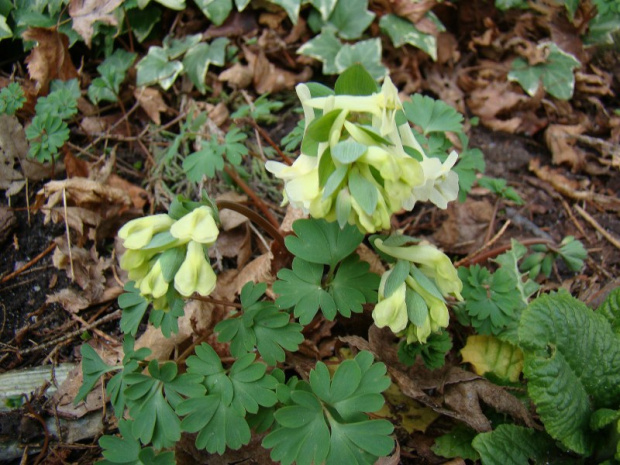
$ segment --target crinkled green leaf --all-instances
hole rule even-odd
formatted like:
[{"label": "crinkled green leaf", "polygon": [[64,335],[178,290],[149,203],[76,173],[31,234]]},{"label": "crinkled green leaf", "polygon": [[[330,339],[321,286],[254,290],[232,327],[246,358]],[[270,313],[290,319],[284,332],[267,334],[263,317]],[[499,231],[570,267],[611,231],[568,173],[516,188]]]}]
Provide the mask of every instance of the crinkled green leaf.
[{"label": "crinkled green leaf", "polygon": [[486,465],[520,465],[528,463],[543,464],[575,464],[575,457],[562,456],[562,452],[555,446],[555,441],[543,432],[528,428],[508,424],[504,424],[497,427],[494,431],[478,434],[471,444],[480,455],[482,463]]},{"label": "crinkled green leaf", "polygon": [[178,61],[169,61],[167,52],[163,47],[151,46],[146,56],[137,63],[136,67],[137,71],[136,86],[148,86],[158,84],[166,91],[170,88],[178,76],[183,70],[183,64]]},{"label": "crinkled green leaf", "polygon": [[222,342],[231,342],[230,351],[236,357],[251,352],[256,348],[268,365],[274,365],[278,362],[284,361],[285,357],[284,349],[295,352],[305,337],[301,334],[302,326],[296,323],[291,322],[289,313],[280,311],[272,302],[256,302],[264,293],[266,285],[255,285],[250,281],[242,289],[242,298],[243,312],[240,317],[227,319],[217,324],[214,329],[219,333],[218,340]]},{"label": "crinkled green leaf", "polygon": [[464,363],[469,363],[473,366],[476,373],[482,375],[489,372],[503,380],[514,382],[518,382],[523,366],[523,355],[520,349],[514,345],[508,342],[499,340],[493,336],[477,335],[469,335],[466,344],[461,351],[461,355]]},{"label": "crinkled green leaf", "polygon": [[297,257],[312,263],[325,264],[333,267],[339,262],[355,251],[364,238],[363,234],[354,226],[346,226],[342,229],[334,222],[328,222],[322,219],[301,219],[293,222],[293,229],[295,236],[286,236],[285,241],[287,249]]},{"label": "crinkled green leaf", "polygon": [[445,132],[447,131],[458,132],[462,131],[463,115],[458,112],[451,106],[440,100],[436,100],[430,97],[419,94],[414,94],[409,102],[404,102],[403,107],[407,119],[414,124],[420,127],[425,135],[435,132]]},{"label": "crinkled green leaf", "polygon": [[400,47],[405,44],[409,44],[427,53],[433,60],[437,60],[437,40],[432,34],[424,33],[417,28],[409,21],[394,14],[388,14],[381,17],[379,23],[380,27],[390,38],[395,47]]},{"label": "crinkled green leaf", "polygon": [[518,58],[513,61],[508,77],[509,80],[518,82],[527,93],[531,96],[536,95],[541,81],[545,90],[551,95],[561,100],[567,100],[571,98],[573,94],[575,82],[574,69],[581,66],[580,62],[572,55],[562,50],[554,42],[546,42],[538,45],[539,49],[543,48],[548,50],[547,60],[543,63],[532,65],[522,58]]},{"label": "crinkled green leaf", "polygon": [[368,0],[347,0],[347,1],[338,1],[327,22],[335,27],[339,36],[345,39],[356,39],[360,38],[362,34],[373,21],[375,14],[368,10]]},{"label": "crinkled green leaf", "polygon": [[479,453],[472,447],[472,442],[478,433],[475,431],[463,425],[457,425],[448,433],[435,439],[435,443],[432,447],[433,452],[437,455],[447,458],[460,458],[474,461],[480,458]]},{"label": "crinkled green leaf", "polygon": [[0,90],[0,114],[14,115],[16,111],[20,109],[26,101],[24,92],[21,86],[17,82],[13,82]]},{"label": "crinkled green leaf", "polygon": [[524,353],[524,373],[528,381],[528,392],[547,431],[553,438],[561,441],[564,446],[578,453],[587,455],[592,451],[594,438],[588,433],[591,411],[601,408],[616,408],[620,394],[620,339],[614,333],[608,321],[601,315],[591,310],[582,303],[563,292],[558,294],[545,295],[532,302],[523,312],[518,333],[521,347]]},{"label": "crinkled green leaf", "polygon": [[596,310],[596,312],[606,318],[612,327],[613,330],[616,335],[620,335],[620,287],[618,287],[609,293],[605,300]]},{"label": "crinkled green leaf", "polygon": [[363,41],[359,41],[354,44],[343,44],[336,56],[334,61],[337,72],[341,72],[354,65],[358,64],[362,65],[375,80],[379,80],[385,77],[387,73],[387,69],[382,63],[382,50],[380,38],[376,38]]}]

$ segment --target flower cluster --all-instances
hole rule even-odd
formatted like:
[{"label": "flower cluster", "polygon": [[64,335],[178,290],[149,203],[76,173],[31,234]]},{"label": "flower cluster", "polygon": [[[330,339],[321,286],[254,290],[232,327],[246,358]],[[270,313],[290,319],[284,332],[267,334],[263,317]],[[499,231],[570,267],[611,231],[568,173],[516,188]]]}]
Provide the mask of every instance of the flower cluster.
[{"label": "flower cluster", "polygon": [[118,233],[126,250],[120,261],[121,268],[127,271],[130,279],[134,281],[141,294],[151,301],[155,309],[169,310],[167,295],[170,290],[169,284],[173,282],[174,289],[183,296],[188,297],[195,292],[204,296],[210,294],[215,287],[216,277],[209,263],[205,249],[214,243],[219,233],[211,208],[201,205],[176,221],[167,214],[159,214],[133,220],[124,225]]},{"label": "flower cluster", "polygon": [[[380,239],[376,239],[374,245],[380,251],[398,260],[397,265],[383,274],[379,290],[379,298],[372,315],[376,325],[381,328],[387,326],[395,333],[405,332],[408,344],[415,342],[425,343],[430,334],[446,327],[449,321],[449,314],[444,298],[450,295],[462,301],[462,285],[455,268],[448,257],[431,244],[424,242],[406,246],[388,246]],[[386,286],[391,279],[390,293],[386,296]],[[395,269],[399,265],[399,272]]]},{"label": "flower cluster", "polygon": [[[426,156],[423,149],[416,140],[408,123],[397,125],[397,113],[403,109],[397,90],[388,76],[379,91],[370,95],[329,95],[312,98],[310,86],[301,83],[296,89],[304,110],[305,118],[305,131],[301,154],[291,166],[272,161],[267,162],[266,169],[284,181],[284,203],[288,202],[315,218],[324,218],[330,221],[338,220],[342,227],[346,222],[357,225],[362,232],[369,233],[390,228],[391,214],[403,210],[411,210],[417,201],[430,201],[442,208],[446,208],[448,202],[455,199],[458,193],[458,176],[451,169],[458,159],[456,152],[452,152],[443,164],[439,159]],[[419,154],[420,161],[413,157],[410,153]]]}]

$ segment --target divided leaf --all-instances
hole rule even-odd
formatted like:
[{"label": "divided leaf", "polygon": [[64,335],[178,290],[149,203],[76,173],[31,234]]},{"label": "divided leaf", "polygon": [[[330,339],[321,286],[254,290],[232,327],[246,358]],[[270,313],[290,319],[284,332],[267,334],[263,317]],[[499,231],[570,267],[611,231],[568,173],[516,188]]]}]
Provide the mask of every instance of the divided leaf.
[{"label": "divided leaf", "polygon": [[403,108],[407,119],[415,125],[420,127],[425,135],[435,132],[445,132],[447,131],[458,132],[462,131],[463,115],[458,112],[451,106],[440,100],[435,100],[430,97],[419,94],[414,94],[409,102],[403,103]]}]

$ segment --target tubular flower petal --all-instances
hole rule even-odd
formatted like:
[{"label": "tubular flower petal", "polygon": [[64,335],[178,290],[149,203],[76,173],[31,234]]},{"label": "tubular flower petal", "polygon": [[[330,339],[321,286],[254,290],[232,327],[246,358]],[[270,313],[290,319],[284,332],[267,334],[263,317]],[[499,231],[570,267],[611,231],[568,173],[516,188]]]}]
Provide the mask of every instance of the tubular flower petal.
[{"label": "tubular flower petal", "polygon": [[421,163],[424,173],[425,183],[421,186],[415,188],[414,193],[418,201],[430,201],[440,208],[445,209],[450,201],[455,200],[458,195],[458,174],[451,170],[458,158],[457,152],[452,152],[442,165],[440,159],[425,157]]},{"label": "tubular flower petal", "polygon": [[406,304],[406,284],[403,282],[401,286],[394,291],[389,297],[385,298],[384,293],[385,283],[391,271],[391,270],[383,274],[379,289],[379,299],[372,313],[372,316],[377,327],[381,328],[387,326],[395,333],[402,331],[406,328],[408,321],[408,316]]},{"label": "tubular flower petal", "polygon": [[174,280],[174,287],[180,294],[186,297],[190,296],[195,292],[203,296],[209,295],[214,289],[216,282],[216,276],[205,256],[203,246],[199,243],[191,240],[188,245],[186,257],[176,274]]},{"label": "tubular flower petal", "polygon": [[197,208],[174,223],[170,229],[171,236],[183,241],[187,241],[191,240],[202,244],[211,245],[216,241],[219,231],[215,222],[211,208],[206,206],[202,206]]},{"label": "tubular flower petal", "polygon": [[415,333],[419,342],[424,343],[431,332],[436,332],[443,328],[447,327],[449,322],[449,314],[447,306],[445,302],[430,293],[414,279],[410,275],[406,279],[407,286],[420,295],[424,300],[428,307],[429,317],[427,320],[428,324],[428,333],[426,323]]},{"label": "tubular flower petal", "polygon": [[151,254],[147,253],[144,251],[139,250],[127,249],[123,254],[120,259],[120,265],[121,269],[128,271],[140,267],[151,258]]},{"label": "tubular flower petal", "polygon": [[418,264],[421,271],[427,276],[435,280],[438,288],[444,296],[451,295],[462,301],[461,291],[462,289],[462,283],[458,276],[457,271],[448,256],[432,245],[428,243],[421,243],[404,247],[385,246],[382,240],[377,239],[374,244],[383,252],[395,258],[406,260],[410,262]]},{"label": "tubular flower petal", "polygon": [[139,249],[147,245],[155,234],[164,231],[168,230],[174,221],[168,214],[158,214],[132,220],[125,224],[118,232],[118,236],[124,240],[123,246],[128,249]]},{"label": "tubular flower petal", "polygon": [[163,275],[160,261],[157,260],[146,276],[141,280],[139,288],[143,295],[152,295],[154,299],[156,299],[165,295],[168,289],[168,284],[165,280]]},{"label": "tubular flower petal", "polygon": [[268,161],[264,167],[276,176],[284,181],[284,189],[286,197],[293,207],[302,209],[306,213],[308,213],[313,202],[320,200],[321,194],[319,188],[318,165],[318,158],[301,154],[290,167],[280,162]]}]

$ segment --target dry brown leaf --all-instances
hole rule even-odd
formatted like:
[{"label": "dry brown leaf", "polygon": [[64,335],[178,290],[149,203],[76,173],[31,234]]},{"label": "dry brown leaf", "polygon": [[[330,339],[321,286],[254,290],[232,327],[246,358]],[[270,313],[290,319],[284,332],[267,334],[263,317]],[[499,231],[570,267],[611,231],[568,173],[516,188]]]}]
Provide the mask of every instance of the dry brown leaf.
[{"label": "dry brown leaf", "polygon": [[141,211],[148,201],[149,200],[147,191],[139,186],[135,185],[115,174],[111,174],[106,180],[106,184],[112,188],[120,189],[126,192],[130,198],[134,208],[135,208]]},{"label": "dry brown leaf", "polygon": [[558,165],[564,163],[568,164],[571,168],[573,172],[577,172],[584,166],[586,158],[586,154],[580,147],[576,146],[577,140],[575,136],[581,135],[586,129],[585,125],[581,124],[573,125],[564,125],[554,124],[549,126],[545,133],[545,140],[552,154],[552,163]]},{"label": "dry brown leaf", "polygon": [[239,294],[244,285],[251,280],[253,283],[264,282],[269,285],[273,283],[275,279],[271,272],[271,262],[274,256],[269,252],[259,256],[250,262],[243,268],[241,269],[234,282],[234,286],[235,294]]},{"label": "dry brown leaf", "polygon": [[16,194],[24,187],[25,183],[24,176],[19,170],[15,169],[17,161],[28,153],[28,148],[23,128],[15,116],[4,115],[0,115],[0,189],[6,190],[5,196],[9,197]]},{"label": "dry brown leaf", "polygon": [[161,112],[165,113],[169,111],[168,107],[165,103],[158,89],[150,87],[141,87],[134,90],[134,96],[141,107],[152,121],[157,125],[161,125]]},{"label": "dry brown leaf", "polygon": [[413,2],[409,0],[390,0],[393,6],[395,14],[407,19],[414,24],[418,23],[438,2],[435,0],[422,0]]},{"label": "dry brown leaf", "polygon": [[113,26],[118,26],[118,21],[113,11],[124,2],[121,0],[71,0],[69,4],[69,14],[72,18],[73,22],[72,26],[74,30],[80,34],[90,49],[93,33],[94,35],[94,23],[98,21]]},{"label": "dry brown leaf", "polygon": [[361,260],[367,262],[370,266],[369,271],[377,274],[381,276],[386,270],[379,257],[374,251],[363,243],[356,249],[357,254],[359,255]]},{"label": "dry brown leaf", "polygon": [[32,80],[37,81],[37,88],[40,94],[46,94],[49,88],[49,83],[56,78],[64,81],[79,77],[77,71],[71,60],[68,48],[69,41],[67,36],[59,32],[55,29],[37,28],[29,28],[22,35],[22,39],[36,41],[37,45],[32,50],[26,60],[29,74]]},{"label": "dry brown leaf", "polygon": [[[248,222],[247,217],[237,212],[227,208],[224,208],[219,211],[219,215],[223,231],[227,231],[236,228],[241,225]],[[216,202],[222,200],[239,203],[243,203],[247,202],[247,196],[232,191],[227,192],[219,195],[215,198]]]},{"label": "dry brown leaf", "polygon": [[449,204],[447,211],[447,219],[443,221],[440,227],[432,236],[446,252],[466,255],[480,248],[484,243],[485,233],[493,216],[494,208],[489,201],[485,200],[476,201],[468,197],[464,203],[453,202]]},{"label": "dry brown leaf", "polygon": [[117,114],[116,115],[96,116],[87,116],[81,119],[80,125],[86,134],[93,135],[99,135],[105,133],[121,136],[130,136],[127,132],[126,125],[122,124],[114,126],[122,116]]},{"label": "dry brown leaf", "polygon": [[227,122],[230,114],[225,102],[220,102],[216,105],[208,104],[206,106],[207,113],[209,118],[214,122],[216,126],[220,127]]},{"label": "dry brown leaf", "polygon": [[285,216],[281,223],[280,230],[284,233],[293,233],[292,225],[296,220],[301,219],[308,218],[308,214],[303,212],[303,210],[296,208],[289,204],[286,210]]},{"label": "dry brown leaf", "polygon": [[244,53],[247,61],[252,72],[254,87],[258,94],[271,93],[293,88],[297,83],[308,81],[312,75],[312,68],[306,67],[301,73],[297,74],[278,68],[266,58],[264,51],[260,50],[258,54],[251,52],[247,47],[243,47]]},{"label": "dry brown leaf", "polygon": [[239,63],[235,63],[233,66],[220,73],[218,77],[219,81],[227,82],[231,87],[239,89],[245,89],[252,83],[253,75],[252,69],[248,66],[245,66]]},{"label": "dry brown leaf", "polygon": [[17,225],[17,219],[14,214],[12,210],[5,206],[0,206],[0,244],[2,244],[12,233],[14,229]]},{"label": "dry brown leaf", "polygon": [[511,85],[506,82],[490,82],[482,87],[472,90],[467,100],[468,106],[473,113],[481,118],[485,122],[495,120],[500,113],[510,111],[518,104],[528,99],[522,94],[517,93],[510,90]]},{"label": "dry brown leaf", "polygon": [[439,66],[433,66],[428,72],[425,84],[432,91],[439,96],[439,98],[453,107],[461,113],[465,113],[465,94],[459,87],[456,81],[456,76],[454,73],[446,74],[442,71],[443,68]]}]

